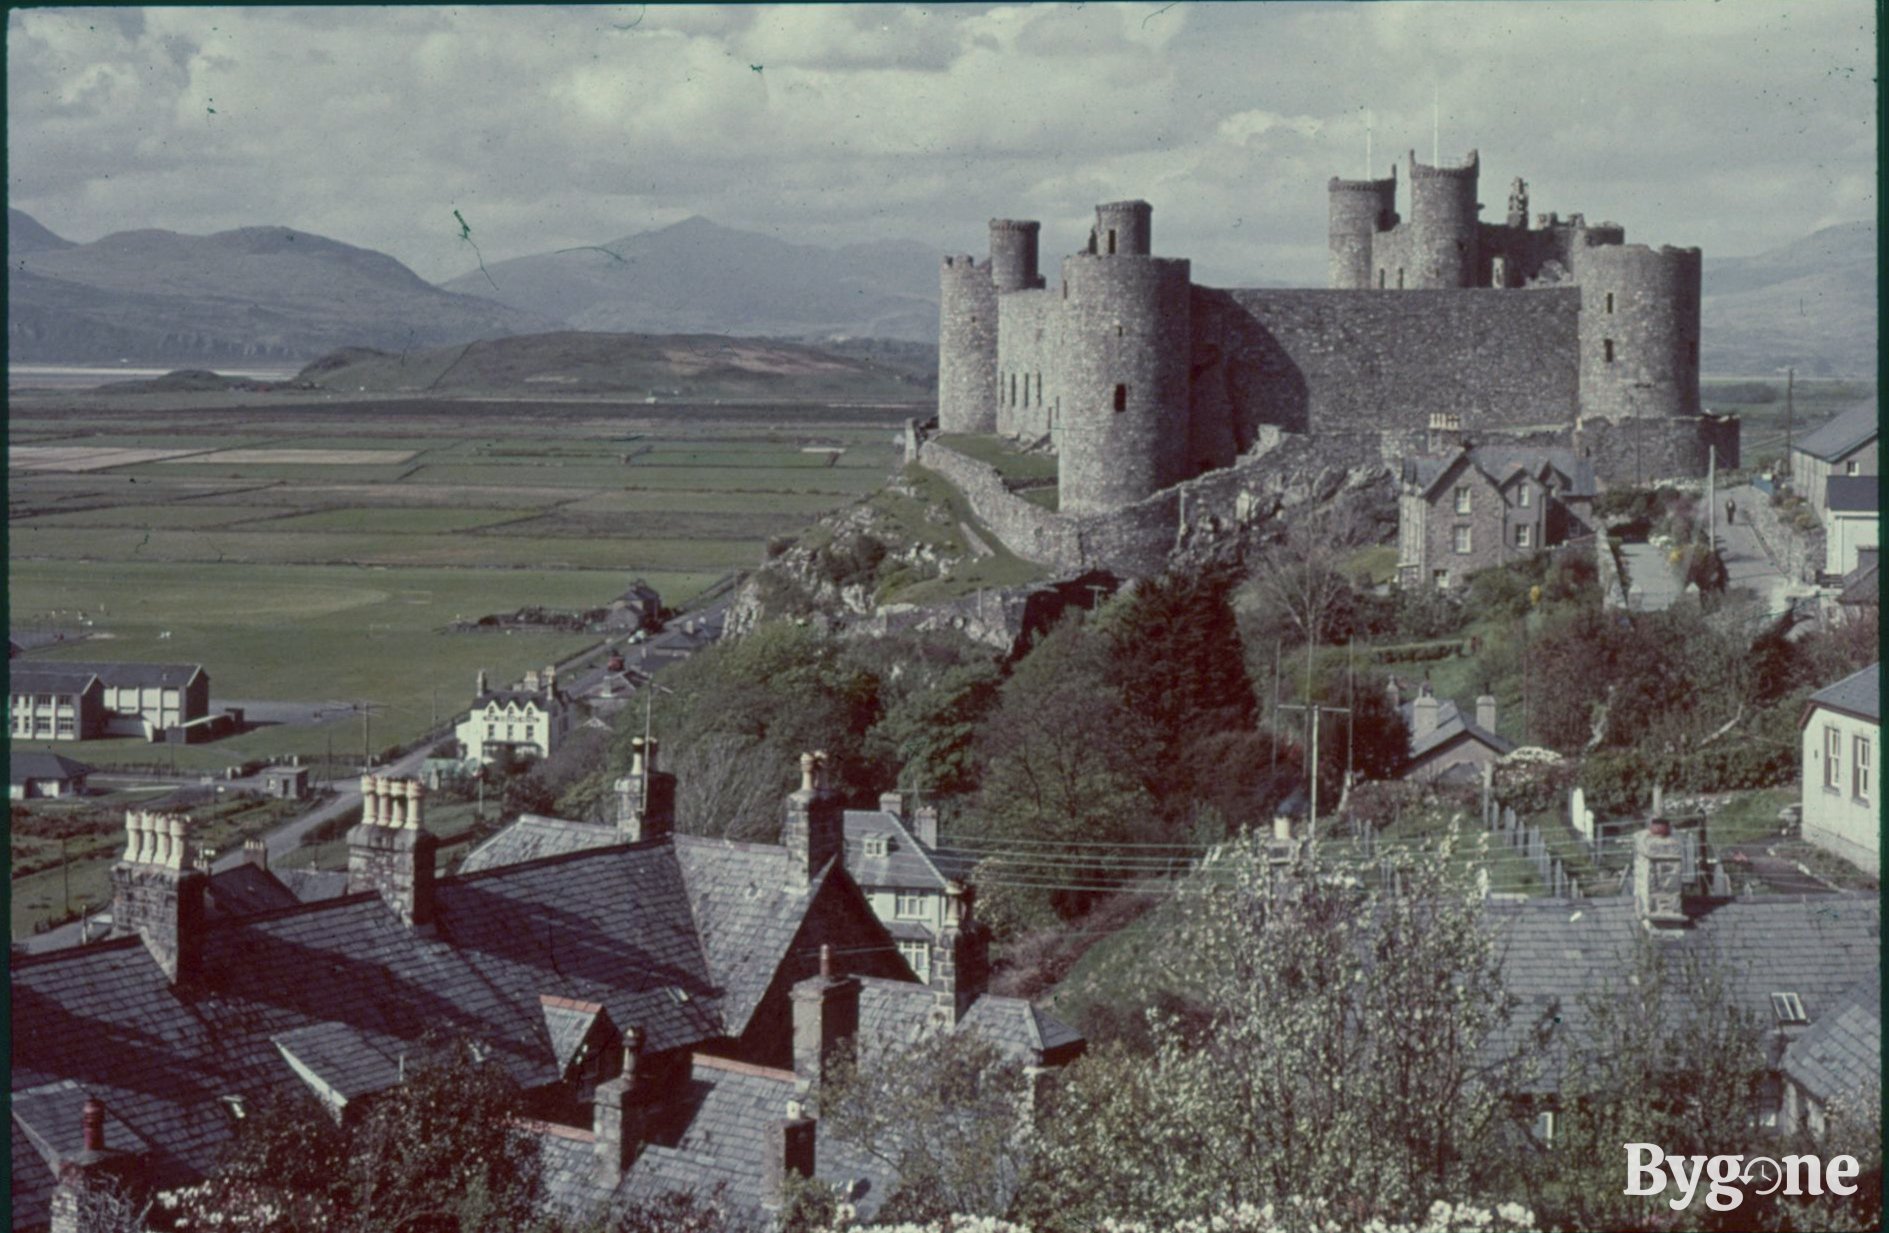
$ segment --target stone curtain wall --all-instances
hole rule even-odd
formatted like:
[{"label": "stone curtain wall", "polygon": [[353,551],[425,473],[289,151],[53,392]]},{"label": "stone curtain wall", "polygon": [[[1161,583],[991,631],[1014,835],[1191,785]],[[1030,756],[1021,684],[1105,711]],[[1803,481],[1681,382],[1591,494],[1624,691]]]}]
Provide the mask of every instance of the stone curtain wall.
[{"label": "stone curtain wall", "polygon": [[1740,466],[1740,421],[1734,417],[1703,416],[1670,418],[1661,416],[1614,421],[1603,419],[1582,419],[1572,434],[1574,447],[1593,464],[1597,476],[1607,485],[1642,485],[1662,479],[1705,476],[1711,447],[1717,446],[1717,466],[1722,471]]},{"label": "stone curtain wall", "polygon": [[1383,291],[1277,290],[1197,291],[1200,295],[1225,297],[1244,312],[1213,315],[1223,323],[1223,337],[1206,341],[1220,350],[1216,367],[1196,374],[1196,382],[1224,381],[1235,414],[1249,413],[1293,431],[1326,432],[1425,427],[1432,412],[1460,414],[1464,429],[1571,424],[1579,401],[1578,320],[1582,294],[1577,287],[1505,290]]},{"label": "stone curtain wall", "polygon": [[1809,532],[1800,531],[1786,521],[1788,513],[1783,514],[1763,496],[1755,501],[1739,504],[1736,514],[1738,520],[1749,524],[1756,533],[1764,549],[1781,572],[1792,581],[1814,584],[1826,561],[1826,533],[1822,525]]}]

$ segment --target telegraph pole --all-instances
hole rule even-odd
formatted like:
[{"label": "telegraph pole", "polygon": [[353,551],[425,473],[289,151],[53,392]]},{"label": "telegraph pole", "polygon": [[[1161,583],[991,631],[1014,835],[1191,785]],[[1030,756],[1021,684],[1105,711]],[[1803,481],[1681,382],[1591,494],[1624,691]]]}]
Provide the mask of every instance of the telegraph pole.
[{"label": "telegraph pole", "polygon": [[1308,840],[1315,841],[1318,803],[1318,755],[1320,719],[1323,713],[1340,713],[1350,715],[1353,708],[1306,703],[1308,704],[1283,704],[1280,709],[1295,710],[1308,710],[1311,732],[1310,744]]},{"label": "telegraph pole", "polygon": [[1787,368],[1787,395],[1786,448],[1783,462],[1782,475],[1794,476],[1792,453],[1792,443],[1794,423],[1794,366]]}]

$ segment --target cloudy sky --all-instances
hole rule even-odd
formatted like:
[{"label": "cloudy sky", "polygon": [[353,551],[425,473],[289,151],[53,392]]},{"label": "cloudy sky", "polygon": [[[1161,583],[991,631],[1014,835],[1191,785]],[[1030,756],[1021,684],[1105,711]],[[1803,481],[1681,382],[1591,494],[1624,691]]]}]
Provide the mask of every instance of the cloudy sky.
[{"label": "cloudy sky", "polygon": [[1623,222],[1631,240],[1702,245],[1709,255],[1748,255],[1831,223],[1876,216],[1875,19],[1869,0],[1410,3],[1062,4],[928,8],[912,6],[14,10],[8,17],[8,187],[10,202],[72,240],[146,226],[201,233],[252,224],[284,224],[388,252],[435,281],[475,268],[453,211],[467,221],[486,261],[611,239],[696,215],[813,244],[908,238],[942,251],[981,250],[989,216],[1041,218],[1046,259],[1078,246],[1095,202],[1140,196],[1154,203],[1156,251],[1193,257],[1202,282],[1324,281],[1325,179],[1363,174],[1369,122],[1378,173],[1414,146],[1429,161],[1435,101],[1444,159],[1481,149],[1485,218],[1501,216],[1512,176],[1528,178],[1534,207]]}]

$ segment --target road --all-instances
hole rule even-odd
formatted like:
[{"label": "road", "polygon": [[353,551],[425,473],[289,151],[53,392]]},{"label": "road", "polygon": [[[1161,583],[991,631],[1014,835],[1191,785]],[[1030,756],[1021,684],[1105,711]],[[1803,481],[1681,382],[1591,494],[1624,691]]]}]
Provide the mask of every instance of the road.
[{"label": "road", "polygon": [[1748,485],[1738,485],[1720,490],[1718,514],[1723,515],[1724,501],[1731,500],[1739,512],[1728,526],[1721,517],[1717,530],[1720,555],[1728,569],[1728,589],[1749,589],[1757,592],[1771,615],[1781,614],[1790,607],[1792,584],[1773,561],[1750,524],[1748,510],[1769,499],[1767,495]]}]

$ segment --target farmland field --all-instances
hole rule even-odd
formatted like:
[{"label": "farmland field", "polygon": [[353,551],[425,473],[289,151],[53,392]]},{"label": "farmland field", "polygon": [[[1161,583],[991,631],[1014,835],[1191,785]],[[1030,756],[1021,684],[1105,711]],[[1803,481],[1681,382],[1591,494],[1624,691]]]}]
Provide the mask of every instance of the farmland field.
[{"label": "farmland field", "polygon": [[16,399],[9,424],[9,594],[13,632],[65,638],[28,651],[29,658],[202,662],[212,677],[212,708],[261,702],[307,703],[312,722],[259,726],[208,745],[166,748],[127,739],[57,744],[58,750],[99,766],[170,765],[209,770],[268,755],[352,756],[412,740],[465,706],[480,668],[500,682],[598,645],[598,635],[448,631],[451,624],[532,606],[572,611],[601,606],[642,576],[675,608],[760,559],[767,540],[876,490],[897,464],[896,429],[913,407],[661,406],[584,401],[387,399],[280,405],[280,399],[207,397],[196,407],[166,396],[71,394]]}]

